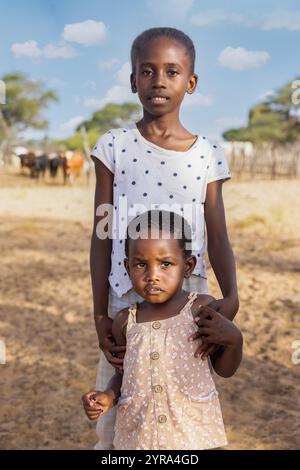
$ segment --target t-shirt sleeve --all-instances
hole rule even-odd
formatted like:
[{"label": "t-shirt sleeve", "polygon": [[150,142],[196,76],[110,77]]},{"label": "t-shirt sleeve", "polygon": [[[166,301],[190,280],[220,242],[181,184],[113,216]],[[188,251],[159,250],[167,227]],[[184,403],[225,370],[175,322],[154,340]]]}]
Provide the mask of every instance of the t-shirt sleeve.
[{"label": "t-shirt sleeve", "polygon": [[115,168],[115,164],[114,147],[113,136],[110,131],[101,136],[97,141],[93,149],[92,150],[91,155],[97,158],[114,174]]},{"label": "t-shirt sleeve", "polygon": [[219,145],[213,145],[210,159],[208,175],[207,184],[216,181],[221,180],[225,181],[231,178],[231,173],[229,168],[228,163],[223,150]]}]

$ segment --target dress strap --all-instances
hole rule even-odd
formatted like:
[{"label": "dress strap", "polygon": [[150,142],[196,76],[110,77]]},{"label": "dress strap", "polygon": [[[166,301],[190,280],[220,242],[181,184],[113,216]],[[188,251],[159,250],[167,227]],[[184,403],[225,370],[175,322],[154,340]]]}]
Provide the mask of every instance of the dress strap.
[{"label": "dress strap", "polygon": [[136,323],[136,316],[137,308],[137,304],[136,302],[132,304],[128,307],[128,314],[127,330],[128,332],[132,325]]},{"label": "dress strap", "polygon": [[186,309],[190,309],[192,306],[194,302],[197,299],[198,293],[199,292],[193,291],[189,293],[188,298],[189,299],[184,308]]}]

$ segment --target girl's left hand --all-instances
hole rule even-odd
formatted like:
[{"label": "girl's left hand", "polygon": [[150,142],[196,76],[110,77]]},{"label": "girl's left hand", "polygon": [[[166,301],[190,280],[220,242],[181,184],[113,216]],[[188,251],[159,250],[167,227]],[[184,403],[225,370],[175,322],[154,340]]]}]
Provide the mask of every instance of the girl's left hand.
[{"label": "girl's left hand", "polygon": [[208,306],[203,306],[195,318],[195,322],[199,328],[199,333],[204,344],[214,343],[216,345],[227,347],[236,346],[240,340],[241,335],[239,330],[233,323],[218,312],[214,310]]},{"label": "girl's left hand", "polygon": [[[237,297],[227,297],[222,299],[212,301],[209,305],[212,309],[221,314],[228,319],[233,319],[238,310],[239,306],[239,302]],[[214,354],[222,347],[217,344],[211,344],[202,341],[202,343],[197,349],[195,353],[195,357],[201,357],[202,360],[204,360],[209,356]],[[189,337],[189,341],[194,341],[200,338],[202,339],[201,335],[198,331]],[[199,312],[200,313],[203,307],[200,307]]]}]

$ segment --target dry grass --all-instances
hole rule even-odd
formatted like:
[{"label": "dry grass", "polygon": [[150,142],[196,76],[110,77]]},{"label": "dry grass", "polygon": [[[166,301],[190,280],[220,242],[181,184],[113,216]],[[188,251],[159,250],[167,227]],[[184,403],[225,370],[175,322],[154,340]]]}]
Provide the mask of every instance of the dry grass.
[{"label": "dry grass", "polygon": [[[94,426],[85,419],[80,404],[81,393],[93,385],[98,355],[97,341],[92,318],[88,255],[92,213],[92,192],[83,186],[76,188],[35,184],[27,178],[1,171],[0,176],[1,258],[0,339],[5,340],[7,351],[7,364],[0,366],[1,412],[0,449],[90,449],[95,441]],[[295,181],[225,183],[224,192],[230,236],[237,259],[241,305],[237,320],[245,335],[245,355],[241,368],[233,378],[217,380],[231,449],[299,449],[299,395],[297,389],[299,381],[299,367],[291,363],[293,341],[300,339],[299,316],[300,256],[298,232],[300,225],[297,203],[300,199],[300,185]],[[218,296],[218,288],[209,268],[211,293]]]}]

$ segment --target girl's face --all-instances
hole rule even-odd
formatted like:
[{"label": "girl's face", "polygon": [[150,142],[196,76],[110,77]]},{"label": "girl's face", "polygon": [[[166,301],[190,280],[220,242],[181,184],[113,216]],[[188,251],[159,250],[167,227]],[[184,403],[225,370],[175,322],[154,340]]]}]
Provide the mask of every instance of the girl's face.
[{"label": "girl's face", "polygon": [[163,303],[172,297],[181,290],[184,278],[190,277],[195,266],[196,262],[195,256],[185,257],[178,240],[173,238],[167,239],[156,239],[146,238],[144,239],[130,240],[129,245],[129,258],[124,260],[125,267],[132,282],[134,291],[150,303]]},{"label": "girl's face", "polygon": [[160,115],[174,112],[178,110],[186,92],[191,93],[195,90],[197,82],[197,75],[191,74],[190,69],[191,66],[188,54],[184,46],[177,42],[163,37],[150,41],[137,58],[135,75],[131,74],[131,83],[133,93],[138,92],[139,97],[144,109],[151,115]]}]

